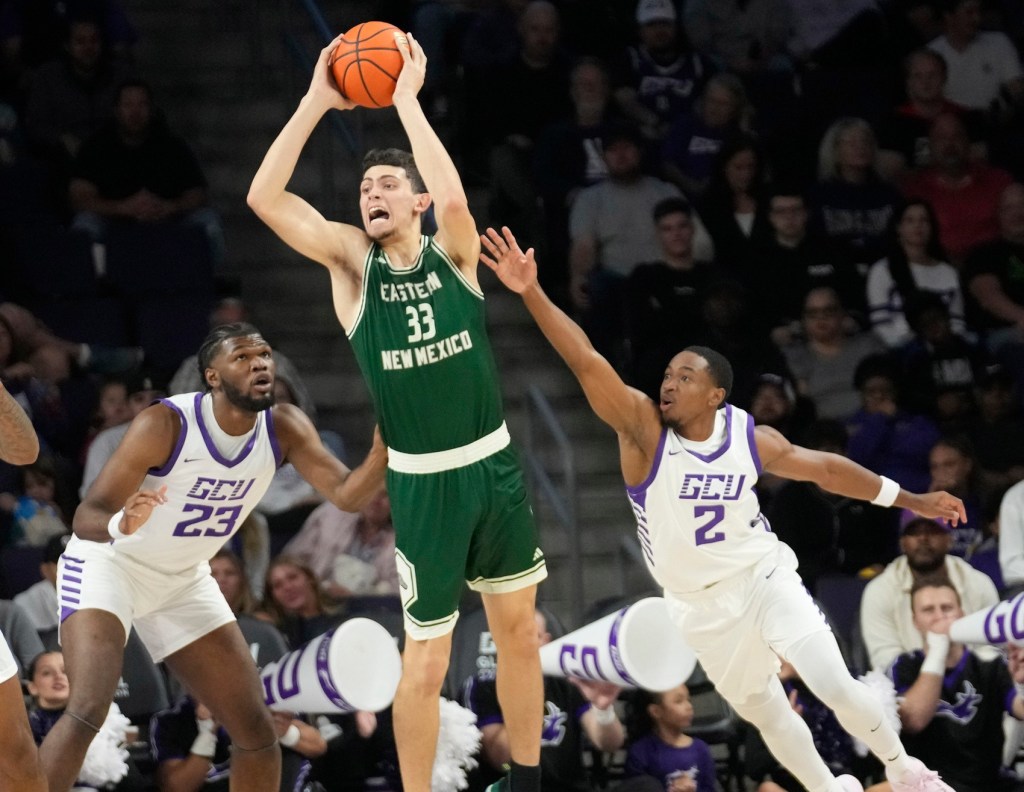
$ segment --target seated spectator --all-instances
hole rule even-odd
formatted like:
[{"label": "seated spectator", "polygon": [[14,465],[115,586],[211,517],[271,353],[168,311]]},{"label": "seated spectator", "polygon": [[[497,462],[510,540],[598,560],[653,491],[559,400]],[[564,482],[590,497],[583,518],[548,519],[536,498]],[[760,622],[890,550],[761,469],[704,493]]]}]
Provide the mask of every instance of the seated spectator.
[{"label": "seated spectator", "polygon": [[122,424],[131,419],[131,415],[128,404],[127,379],[120,377],[111,377],[105,379],[99,387],[97,403],[80,456],[80,462],[84,466],[89,447],[97,435],[105,430]]},{"label": "seated spectator", "polygon": [[14,597],[13,602],[22,609],[35,628],[40,633],[56,629],[59,623],[59,609],[56,588],[58,561],[71,535],[66,533],[55,537],[47,541],[39,567],[41,579],[24,591]]},{"label": "seated spectator", "polygon": [[638,43],[627,48],[613,70],[614,98],[621,112],[637,125],[647,140],[658,142],[663,141],[672,118],[691,110],[713,70],[709,61],[690,47],[689,39],[681,33],[677,19],[677,12],[672,0],[638,0],[636,7]]},{"label": "seated spectator", "polygon": [[34,74],[29,87],[25,127],[35,145],[64,172],[76,156],[83,142],[112,118],[116,88],[128,75],[128,65],[111,57],[105,46],[101,26],[92,19],[80,19],[69,23],[63,58],[42,65]]},{"label": "seated spectator", "polygon": [[712,76],[705,85],[699,99],[691,110],[675,116],[661,146],[661,162],[666,178],[678,186],[691,200],[695,200],[703,194],[711,181],[717,157],[726,141],[738,136],[748,129],[751,112],[743,84],[732,74],[723,73]]},{"label": "seated spectator", "polygon": [[22,468],[23,485],[19,496],[9,492],[0,493],[0,512],[6,512],[4,518],[9,519],[10,527],[7,537],[7,543],[16,546],[45,547],[52,538],[66,535],[69,531],[69,522],[66,516],[74,508],[63,509],[57,498],[59,480],[57,467],[52,457],[44,455],[39,457],[36,461]]},{"label": "seated spectator", "polygon": [[929,133],[931,165],[911,174],[904,183],[904,192],[909,198],[926,200],[933,208],[938,221],[939,240],[954,265],[961,266],[971,249],[998,236],[999,228],[997,217],[1000,196],[1013,179],[1006,171],[970,159],[970,140],[963,122],[955,115],[943,112],[933,121]]},{"label": "seated spectator", "polygon": [[834,122],[822,137],[818,152],[818,181],[811,191],[812,228],[834,244],[845,266],[859,265],[865,272],[867,266],[884,255],[886,233],[900,199],[899,191],[879,177],[877,170],[877,143],[873,129],[864,119],[845,116]]},{"label": "seated spectator", "polygon": [[12,601],[0,599],[0,632],[4,636],[17,664],[19,676],[26,678],[26,670],[30,668],[33,659],[44,652],[44,646],[30,619],[23,609]]},{"label": "seated spectator", "polygon": [[1024,589],[1024,480],[1008,488],[999,507],[999,562],[1004,583],[1009,593],[1015,594]]},{"label": "seated spectator", "polygon": [[974,568],[987,574],[992,580],[1001,596],[1007,587],[1003,578],[999,561],[999,540],[1000,528],[999,511],[1005,491],[996,491],[987,495],[983,508],[984,520],[982,541],[973,551],[967,560]]},{"label": "seated spectator", "polygon": [[941,4],[944,33],[929,44],[930,48],[942,56],[948,66],[948,78],[945,88],[945,97],[961,106],[990,113],[999,113],[1004,105],[1020,102],[1024,97],[1024,76],[1019,55],[1010,39],[1003,32],[980,29],[982,4],[980,0],[944,0]]},{"label": "seated spectator", "polygon": [[924,580],[914,584],[911,591],[913,624],[920,634],[920,649],[899,655],[889,671],[899,700],[899,714],[902,725],[901,740],[909,753],[919,757],[957,792],[1019,792],[1024,786],[1019,779],[1002,774],[1003,717],[1005,712],[1019,720],[1024,719],[1024,699],[1015,687],[1024,681],[1024,654],[1016,646],[1009,649],[1009,667],[1001,657],[985,658],[978,651],[950,639],[949,626],[965,613],[958,590],[947,580]]},{"label": "seated spectator", "polygon": [[[883,122],[880,137],[879,167],[884,177],[894,182],[911,170],[923,169],[931,164],[929,133],[932,122],[944,112],[962,117],[971,133],[971,139],[977,141],[981,136],[981,120],[976,114],[945,98],[944,93],[948,72],[946,60],[932,49],[920,48],[906,56],[904,64],[906,102],[895,109],[889,118]],[[971,147],[976,158],[984,154],[984,145],[979,143]]]},{"label": "seated spectator", "polygon": [[246,575],[242,558],[231,550],[224,548],[217,552],[210,561],[211,573],[218,585],[228,605],[236,616],[250,616],[256,611],[256,601],[253,595]]},{"label": "seated spectator", "polygon": [[86,234],[96,243],[104,244],[111,222],[178,223],[200,227],[207,235],[214,261],[223,259],[223,235],[218,217],[209,204],[206,182],[195,156],[185,141],[171,133],[152,105],[152,91],[145,82],[130,80],[121,83],[116,93],[113,121],[84,142],[73,165],[69,197],[74,216],[71,227]]},{"label": "seated spectator", "polygon": [[[555,792],[591,789],[583,762],[584,735],[598,750],[609,752],[618,750],[624,743],[625,732],[613,706],[619,690],[614,685],[560,677],[544,676],[545,711],[542,731],[540,769],[541,788]],[[463,688],[463,703],[476,714],[478,727],[482,730],[481,760],[493,771],[501,772],[510,760],[509,737],[497,697],[496,682],[493,670],[487,670],[469,678]],[[541,646],[552,640],[544,616],[538,610],[536,617],[538,636]]]},{"label": "seated spectator", "polygon": [[881,341],[871,333],[855,330],[847,333],[847,327],[856,325],[849,320],[837,292],[832,287],[815,287],[808,292],[803,304],[801,334],[781,347],[788,366],[794,377],[798,392],[813,403],[818,417],[845,420],[852,416],[860,404],[858,391],[854,384],[855,373],[860,362],[869,356],[881,353],[885,348]]},{"label": "seated spectator", "polygon": [[625,773],[626,779],[641,776],[652,777],[660,783],[659,789],[689,788],[695,792],[713,792],[717,789],[715,764],[709,746],[703,741],[686,734],[693,722],[694,710],[688,687],[684,684],[661,692],[636,691],[630,703],[633,714],[630,724]]},{"label": "seated spectator", "polygon": [[661,255],[658,260],[637,264],[625,282],[625,325],[630,357],[630,383],[653,397],[658,392],[664,371],[665,361],[692,342],[700,327],[700,309],[705,287],[715,276],[715,268],[707,262],[695,260],[693,248],[694,236],[693,209],[682,196],[662,200],[654,208],[653,215],[656,234],[661,246]]},{"label": "seated spectator", "polygon": [[[968,438],[961,435],[944,436],[933,447],[929,455],[929,465],[931,473],[930,491],[945,491],[958,497],[963,501],[968,520],[952,527],[953,542],[948,553],[968,560],[982,540],[985,525],[984,508],[987,494],[980,481],[974,451]],[[904,513],[903,519],[911,519],[912,513]]]},{"label": "seated spectator", "polygon": [[[953,542],[952,531],[947,524],[916,516],[901,526],[900,547],[903,554],[893,561],[865,587],[860,606],[861,632],[873,669],[884,670],[901,654],[921,649],[925,646],[920,630],[914,622],[911,606],[911,590],[920,581],[944,577],[952,583],[966,612],[972,613],[995,604],[1000,600],[995,586],[988,576],[974,569],[962,559],[948,554]],[[978,651],[986,659],[998,656],[998,650],[993,647],[980,647]]]},{"label": "seated spectator", "polygon": [[330,602],[313,571],[304,562],[285,556],[277,556],[271,562],[266,576],[265,595],[261,609],[286,638],[290,647],[294,649],[304,645],[341,622],[343,617]]},{"label": "seated spectator", "polygon": [[368,792],[373,789],[396,790],[402,789],[392,722],[392,711],[390,707],[380,712],[372,713],[363,711],[328,716],[320,715],[316,720],[327,741],[327,752],[315,760],[310,774],[311,780],[321,783],[330,792]]},{"label": "seated spectator", "polygon": [[302,560],[312,569],[330,596],[339,599],[355,595],[396,595],[400,594],[395,555],[395,536],[387,490],[382,490],[358,513],[343,512],[329,503],[320,504],[308,517],[299,533],[284,546],[283,554]]},{"label": "seated spectator", "polygon": [[[231,747],[230,737],[203,704],[186,695],[171,708],[155,714],[150,727],[150,740],[156,767],[156,778],[160,790],[222,792],[229,790]],[[281,792],[311,792],[315,790],[303,782],[310,769],[309,760],[322,755],[327,749],[326,742],[317,729],[290,713],[274,711],[272,715],[282,751]]]},{"label": "seated spectator", "polygon": [[[867,569],[877,573],[896,556],[896,523],[893,511],[830,493],[809,482],[786,481],[776,492],[765,513],[775,534],[795,551],[799,565],[798,570],[809,591],[814,592],[818,578],[829,573],[857,574]],[[807,429],[806,446],[812,449],[845,455],[846,430],[838,421],[822,420],[812,423]]]},{"label": "seated spectator", "polygon": [[903,405],[898,370],[893,360],[880,356],[864,358],[855,371],[854,383],[861,395],[861,406],[846,423],[850,438],[847,447],[848,456],[860,464],[898,481],[902,487],[915,491],[925,491],[930,480],[927,461],[928,454],[940,435],[939,429],[929,417],[908,411]]},{"label": "seated spectator", "polygon": [[978,377],[975,399],[978,410],[966,431],[976,451],[983,480],[990,490],[1005,489],[1024,478],[1024,420],[1019,401],[1015,394],[1013,378],[1001,367],[997,365],[987,367],[985,372]]}]

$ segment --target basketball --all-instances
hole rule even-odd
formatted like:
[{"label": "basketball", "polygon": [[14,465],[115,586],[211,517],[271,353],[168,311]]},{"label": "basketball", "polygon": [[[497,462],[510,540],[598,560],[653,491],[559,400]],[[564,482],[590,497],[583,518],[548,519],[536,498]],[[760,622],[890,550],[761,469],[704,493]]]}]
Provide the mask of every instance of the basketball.
[{"label": "basketball", "polygon": [[356,25],[346,32],[331,57],[330,65],[339,90],[347,98],[359,106],[373,108],[391,106],[396,83],[404,62],[394,35],[400,33],[405,43],[404,34],[396,26],[380,21],[372,21]]}]

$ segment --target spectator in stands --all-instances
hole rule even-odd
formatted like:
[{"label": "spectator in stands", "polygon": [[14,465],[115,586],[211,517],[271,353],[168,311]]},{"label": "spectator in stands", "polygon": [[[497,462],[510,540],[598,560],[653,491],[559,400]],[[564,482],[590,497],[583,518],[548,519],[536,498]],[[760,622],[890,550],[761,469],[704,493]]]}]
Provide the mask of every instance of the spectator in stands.
[{"label": "spectator in stands", "polygon": [[262,609],[286,638],[291,648],[299,648],[338,624],[344,618],[330,602],[313,571],[302,561],[282,555],[272,559],[266,576],[265,593]]},{"label": "spectator in stands", "polygon": [[846,422],[850,437],[847,447],[847,454],[851,459],[899,482],[901,486],[925,492],[931,479],[928,467],[928,453],[940,436],[939,429],[930,418],[908,411],[903,405],[898,364],[886,356],[871,356],[861,361],[854,374],[854,383],[861,395],[861,408]]},{"label": "spectator in stands", "polygon": [[972,567],[987,574],[992,580],[998,591],[1002,597],[1007,587],[1003,578],[999,561],[999,544],[1000,524],[999,515],[1000,505],[1006,490],[1002,490],[989,493],[986,497],[983,512],[984,525],[982,542],[975,548],[967,560]]},{"label": "spectator in stands", "polygon": [[[907,55],[904,62],[906,101],[897,107],[882,124],[880,136],[879,169],[887,179],[894,181],[903,176],[910,170],[918,170],[931,165],[929,133],[933,121],[944,112],[963,117],[974,141],[981,137],[981,120],[976,114],[947,99],[944,94],[948,73],[945,59],[933,49],[919,48]],[[974,148],[976,154],[981,154],[985,147],[979,143]]]},{"label": "spectator in stands", "polygon": [[637,0],[636,19],[639,42],[626,49],[613,71],[614,98],[622,113],[641,129],[646,140],[659,142],[663,139],[673,118],[692,109],[713,69],[709,61],[691,48],[678,26],[676,8],[671,0]]},{"label": "spectator in stands", "polygon": [[[946,491],[962,499],[967,516],[966,522],[962,522],[952,529],[953,541],[948,553],[968,560],[982,541],[985,524],[984,506],[987,496],[979,477],[976,458],[969,439],[961,435],[950,435],[942,438],[934,445],[929,455],[929,465],[931,473],[931,484],[928,491]],[[909,519],[910,515],[904,514],[904,518]]]},{"label": "spectator in stands", "polygon": [[84,466],[89,447],[97,435],[103,431],[128,421],[131,417],[128,403],[127,380],[122,377],[110,377],[105,379],[99,387],[97,398],[97,404],[80,455],[79,460]]},{"label": "spectator in stands", "polygon": [[947,262],[945,253],[938,240],[937,221],[931,206],[925,200],[911,200],[896,210],[889,227],[886,256],[873,264],[868,273],[866,292],[872,330],[893,350],[902,347],[914,337],[907,313],[916,309],[921,292],[929,292],[939,295],[948,307],[953,330],[960,335],[966,334],[964,303],[957,271]]},{"label": "spectator in stands", "polygon": [[1020,102],[1024,95],[1024,78],[1019,55],[1010,39],[1002,32],[980,30],[982,0],[945,0],[942,4],[944,33],[929,44],[930,48],[940,54],[947,63],[949,72],[945,90],[946,97],[961,106],[991,113],[1010,103]]},{"label": "spectator in stands", "polygon": [[[186,695],[170,708],[154,715],[150,726],[150,741],[156,765],[156,778],[160,790],[192,792],[202,789],[208,792],[226,792],[229,788],[231,749],[230,737],[203,704]],[[326,741],[316,728],[287,712],[273,711],[272,715],[279,742],[283,745],[280,792],[312,791],[304,782],[309,771],[311,759],[321,756],[327,749]]]},{"label": "spectator in stands", "polygon": [[116,92],[113,120],[83,143],[72,169],[69,197],[74,216],[71,228],[84,232],[97,243],[104,243],[111,222],[176,223],[201,227],[207,235],[215,263],[223,258],[223,235],[217,214],[209,205],[206,182],[195,155],[185,141],[173,134],[155,111],[151,89],[143,81],[129,80],[121,83]]},{"label": "spectator in stands", "polygon": [[953,114],[942,113],[933,122],[929,133],[931,165],[912,174],[903,185],[907,197],[926,200],[933,208],[938,220],[939,237],[953,264],[959,266],[973,247],[996,238],[1000,232],[997,218],[999,198],[1012,180],[1009,173],[981,162],[972,162],[970,158],[970,140],[962,120]]},{"label": "spectator in stands", "polygon": [[1024,481],[1020,481],[1009,488],[1003,497],[999,510],[999,562],[1004,583],[1010,593],[1015,594],[1024,589]]},{"label": "spectator in stands", "polygon": [[915,583],[911,590],[913,624],[920,636],[920,649],[900,654],[889,671],[898,697],[902,727],[901,740],[908,751],[923,758],[956,792],[1018,792],[1023,788],[1020,779],[1002,773],[1003,717],[1006,712],[1018,720],[1024,719],[1024,699],[1018,690],[1024,679],[1024,656],[1016,646],[1009,650],[1009,665],[1000,657],[985,657],[977,650],[950,639],[949,626],[965,613],[959,590],[947,580],[926,580]]},{"label": "spectator in stands", "polygon": [[58,560],[71,536],[66,533],[50,539],[45,546],[39,568],[41,579],[24,591],[19,593],[14,597],[13,602],[21,608],[39,633],[57,629],[59,622],[58,614],[59,610],[56,587]]},{"label": "spectator in stands", "polygon": [[658,260],[637,265],[627,279],[625,286],[625,323],[630,357],[631,383],[643,392],[654,395],[663,376],[665,360],[689,344],[699,330],[701,304],[706,286],[715,276],[715,269],[710,263],[696,260],[693,249],[694,237],[693,211],[691,205],[682,196],[663,199],[654,207],[653,216],[657,237],[661,246],[661,255]]},{"label": "spectator in stands", "polygon": [[685,734],[693,724],[694,709],[687,686],[683,684],[662,692],[636,691],[630,702],[631,716],[625,772],[627,778],[646,776],[658,780],[658,790],[690,789],[694,792],[715,792],[717,788],[715,763],[709,746],[704,741]]},{"label": "spectator in stands", "polygon": [[666,177],[680,188],[692,201],[703,194],[714,174],[717,157],[725,142],[743,133],[749,127],[750,108],[745,89],[738,78],[728,73],[721,73],[711,77],[705,85],[699,99],[691,109],[675,116],[661,146],[661,164]]},{"label": "spectator in stands", "polygon": [[[858,391],[854,384],[855,372],[861,361],[869,356],[883,352],[885,347],[874,334],[857,330],[854,322],[850,321],[836,290],[827,286],[819,286],[808,291],[803,303],[801,329],[792,340],[780,347],[795,379],[798,392],[812,401],[819,417],[842,420],[850,418],[861,404]],[[793,280],[785,280],[778,285],[793,284]],[[764,292],[758,291],[764,300],[770,299]],[[785,275],[780,273],[779,278],[784,279]]]},{"label": "spectator in stands", "polygon": [[226,601],[236,616],[251,615],[256,611],[256,602],[248,582],[242,558],[231,550],[224,548],[217,552],[210,561],[211,573],[218,585]]},{"label": "spectator in stands", "polygon": [[[625,732],[613,705],[619,690],[614,685],[560,677],[544,676],[545,711],[541,745],[541,785],[543,789],[558,792],[591,789],[583,761],[584,736],[601,751],[611,752],[623,747]],[[463,688],[463,703],[476,714],[478,727],[482,730],[481,758],[492,770],[499,771],[510,759],[508,733],[497,698],[494,671],[490,669],[478,673],[467,680]],[[538,611],[535,616],[540,644],[550,643],[551,637],[544,615]]]},{"label": "spectator in stands", "polygon": [[34,658],[43,653],[44,647],[42,642],[30,619],[23,609],[12,601],[0,599],[0,631],[4,636],[18,666],[19,676],[26,678],[26,671],[30,666]]},{"label": "spectator in stands", "polygon": [[885,235],[900,199],[898,191],[880,178],[877,172],[877,145],[874,131],[864,119],[852,117],[843,117],[834,122],[822,137],[818,152],[818,180],[811,192],[812,227],[836,245],[844,266],[857,266],[865,270],[867,266],[884,255]]},{"label": "spectator in stands", "polygon": [[44,547],[51,538],[67,534],[69,529],[66,515],[71,514],[76,503],[65,503],[64,509],[58,502],[58,489],[59,475],[55,460],[50,455],[41,455],[36,461],[22,468],[23,484],[19,495],[8,492],[0,494],[0,510],[10,515],[11,521],[7,539],[7,544],[19,546]]},{"label": "spectator in stands", "polygon": [[[960,558],[948,554],[954,538],[947,524],[916,516],[901,526],[900,547],[903,554],[893,561],[865,587],[860,606],[861,632],[873,669],[884,670],[901,654],[925,648],[923,636],[914,621],[911,605],[911,590],[919,581],[945,577],[952,583],[966,612],[973,612],[992,606],[1000,600],[992,579]],[[998,650],[993,647],[981,647],[978,653],[987,659],[997,656]]]},{"label": "spectator in stands", "polygon": [[1006,488],[1024,478],[1024,420],[1019,401],[1015,394],[1013,378],[999,365],[988,366],[978,378],[975,401],[979,410],[966,431],[976,450],[982,477],[988,489],[993,491]]},{"label": "spectator in stands", "polygon": [[127,65],[110,57],[103,40],[103,34],[98,22],[89,19],[71,21],[68,28],[64,54],[61,59],[44,64],[34,73],[29,87],[24,126],[34,144],[64,172],[76,156],[83,142],[112,118],[116,88],[128,75]]},{"label": "spectator in stands", "polygon": [[399,595],[399,585],[395,556],[395,536],[391,516],[390,503],[386,490],[382,490],[358,513],[343,512],[329,503],[321,504],[309,515],[298,534],[284,546],[282,553],[303,561],[310,567],[330,596],[339,599],[355,595]]}]

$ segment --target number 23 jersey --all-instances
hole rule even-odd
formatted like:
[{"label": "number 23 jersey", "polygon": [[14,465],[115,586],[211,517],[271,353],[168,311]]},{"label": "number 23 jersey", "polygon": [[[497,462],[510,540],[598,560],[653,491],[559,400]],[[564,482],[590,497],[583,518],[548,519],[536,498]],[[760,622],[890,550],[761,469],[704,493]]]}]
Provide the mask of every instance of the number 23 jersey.
[{"label": "number 23 jersey", "polygon": [[210,559],[237,530],[265,493],[282,458],[269,409],[257,413],[255,426],[245,439],[237,438],[242,447],[230,458],[221,453],[213,439],[216,434],[224,435],[218,426],[212,429],[207,423],[214,420],[211,410],[204,416],[201,402],[212,397],[199,393],[187,393],[159,400],[180,415],[181,428],[175,448],[163,467],[149,470],[140,488],[157,490],[166,485],[166,502],[154,508],[149,519],[134,534],[114,542],[115,551],[131,557],[144,565],[166,572],[184,571]]},{"label": "number 23 jersey", "polygon": [[663,428],[652,468],[645,482],[626,490],[637,521],[638,536],[647,564],[658,583],[671,593],[684,594],[699,591],[752,566],[777,549],[780,542],[761,513],[755,487],[762,468],[754,440],[754,420],[747,412],[727,404],[717,413],[714,434],[719,440],[708,449],[703,443],[699,452],[691,447],[671,428]]}]

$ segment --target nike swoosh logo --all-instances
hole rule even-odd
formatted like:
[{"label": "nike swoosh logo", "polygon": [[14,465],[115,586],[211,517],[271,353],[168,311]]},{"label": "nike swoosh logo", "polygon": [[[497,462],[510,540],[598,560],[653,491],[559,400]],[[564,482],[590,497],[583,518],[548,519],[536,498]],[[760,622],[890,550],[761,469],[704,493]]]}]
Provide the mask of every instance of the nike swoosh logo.
[{"label": "nike swoosh logo", "polygon": [[777,569],[779,567],[775,567],[769,574],[765,576],[765,579],[770,579],[770,578],[774,573]]},{"label": "nike swoosh logo", "polygon": [[200,461],[201,458],[186,458],[181,461],[184,463],[189,463],[191,462]]},{"label": "nike swoosh logo", "polygon": [[668,454],[671,455],[676,455],[683,452],[680,450],[669,450]]}]

